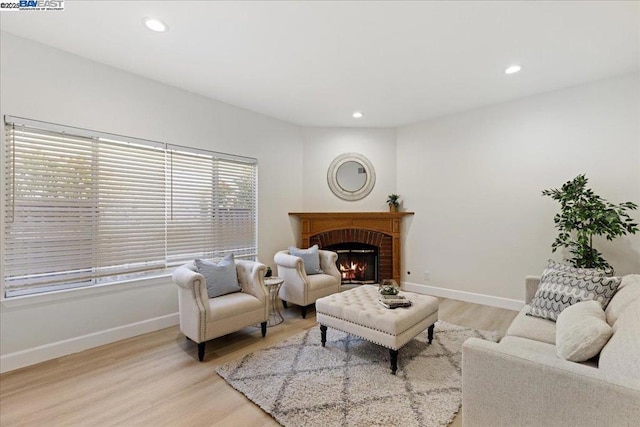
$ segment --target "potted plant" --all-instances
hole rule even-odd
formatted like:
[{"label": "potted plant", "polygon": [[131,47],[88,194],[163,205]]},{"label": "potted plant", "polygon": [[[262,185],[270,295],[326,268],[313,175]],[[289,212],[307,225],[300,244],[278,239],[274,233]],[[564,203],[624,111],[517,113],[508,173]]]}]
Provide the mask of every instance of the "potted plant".
[{"label": "potted plant", "polygon": [[396,212],[398,211],[399,203],[399,198],[400,196],[396,194],[393,194],[389,195],[387,200],[386,202],[389,206],[390,212]]},{"label": "potted plant", "polygon": [[267,269],[265,274],[265,278],[273,277],[272,276],[272,270],[270,266],[267,266]]},{"label": "potted plant", "polygon": [[572,256],[567,260],[575,267],[606,269],[612,269],[609,263],[603,258],[601,253],[593,247],[593,236],[603,236],[608,240],[628,234],[635,234],[638,230],[638,224],[633,221],[627,211],[637,209],[637,204],[630,202],[626,202],[615,205],[605,200],[586,187],[588,180],[583,173],[572,180],[567,182],[559,189],[544,190],[541,195],[548,196],[560,203],[562,211],[554,216],[555,227],[559,230],[559,234],[552,245],[552,253],[560,247],[567,247]]}]

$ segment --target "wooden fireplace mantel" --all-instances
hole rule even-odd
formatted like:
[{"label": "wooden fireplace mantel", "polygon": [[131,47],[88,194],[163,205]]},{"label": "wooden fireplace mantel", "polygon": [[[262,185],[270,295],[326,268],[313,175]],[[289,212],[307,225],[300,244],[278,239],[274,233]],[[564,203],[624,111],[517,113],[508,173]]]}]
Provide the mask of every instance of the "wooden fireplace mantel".
[{"label": "wooden fireplace mantel", "polygon": [[[392,240],[392,278],[400,284],[401,270],[401,223],[404,216],[414,215],[414,212],[296,212],[290,212],[289,215],[299,218],[301,222],[301,247],[309,247],[312,237],[320,234],[337,230],[363,230],[379,232],[390,236]],[[381,277],[385,279],[389,277]]]}]

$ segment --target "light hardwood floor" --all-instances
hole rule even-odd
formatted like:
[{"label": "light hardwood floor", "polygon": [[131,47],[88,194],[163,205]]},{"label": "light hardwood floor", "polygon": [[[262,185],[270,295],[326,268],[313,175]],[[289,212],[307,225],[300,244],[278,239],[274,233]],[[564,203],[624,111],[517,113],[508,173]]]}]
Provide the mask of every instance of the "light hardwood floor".
[{"label": "light hardwood floor", "polygon": [[[299,308],[294,306],[284,311],[285,323],[268,329],[266,338],[261,338],[259,328],[248,328],[207,343],[204,363],[198,362],[196,345],[181,335],[177,326],[92,349],[0,375],[0,426],[24,425],[63,426],[132,426],[136,425],[171,426],[278,426],[274,420],[215,374],[215,367],[281,341],[303,330],[316,327],[315,312],[312,308],[303,321],[299,314]],[[518,312],[441,298],[439,313],[440,319],[450,323],[486,330],[496,330],[502,336]],[[459,414],[451,426],[461,426]]]}]

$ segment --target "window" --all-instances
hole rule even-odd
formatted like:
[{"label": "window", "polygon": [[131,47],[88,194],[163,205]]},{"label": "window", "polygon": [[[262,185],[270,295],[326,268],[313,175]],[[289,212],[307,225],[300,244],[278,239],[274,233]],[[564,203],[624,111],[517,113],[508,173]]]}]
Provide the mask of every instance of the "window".
[{"label": "window", "polygon": [[6,116],[5,121],[5,198],[3,268],[5,298],[110,282],[162,273],[171,267],[196,258],[218,258],[232,252],[236,257],[255,259],[257,248],[257,163],[254,159],[89,131]]}]

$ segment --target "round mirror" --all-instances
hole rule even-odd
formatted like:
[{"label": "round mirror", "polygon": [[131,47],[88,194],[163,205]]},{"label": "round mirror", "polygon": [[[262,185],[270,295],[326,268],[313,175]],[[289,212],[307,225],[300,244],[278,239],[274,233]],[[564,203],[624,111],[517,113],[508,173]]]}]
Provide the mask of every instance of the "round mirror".
[{"label": "round mirror", "polygon": [[360,190],[366,182],[367,175],[363,165],[355,161],[349,161],[342,164],[337,171],[337,183],[344,191],[354,192]]},{"label": "round mirror", "polygon": [[367,158],[357,153],[346,153],[339,156],[334,159],[329,167],[327,177],[328,183],[331,190],[335,195],[343,199],[352,201],[359,200],[367,196],[373,189],[375,182],[375,172],[372,165]]}]

